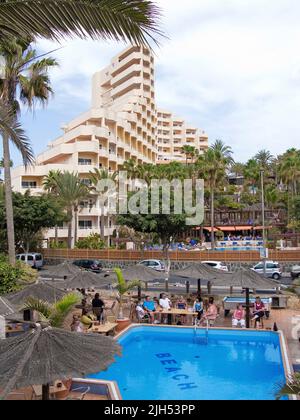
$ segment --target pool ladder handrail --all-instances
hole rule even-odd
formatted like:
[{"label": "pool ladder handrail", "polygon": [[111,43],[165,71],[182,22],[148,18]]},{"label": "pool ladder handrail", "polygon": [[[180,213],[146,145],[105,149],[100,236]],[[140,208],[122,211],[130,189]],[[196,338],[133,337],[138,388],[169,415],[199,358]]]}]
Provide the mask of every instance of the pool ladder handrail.
[{"label": "pool ladder handrail", "polygon": [[[206,339],[206,344],[208,344],[208,340],[209,328],[209,321],[207,318],[206,323],[206,335],[205,333]],[[195,339],[197,337],[197,333],[198,327],[197,323],[195,320],[194,329],[194,335]]]}]

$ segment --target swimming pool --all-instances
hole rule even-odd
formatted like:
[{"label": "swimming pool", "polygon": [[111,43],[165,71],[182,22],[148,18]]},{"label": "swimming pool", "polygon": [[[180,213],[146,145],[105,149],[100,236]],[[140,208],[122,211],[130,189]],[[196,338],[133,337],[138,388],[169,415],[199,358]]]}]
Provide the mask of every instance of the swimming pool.
[{"label": "swimming pool", "polygon": [[186,328],[140,326],[129,329],[119,340],[123,348],[123,354],[107,371],[89,376],[92,378],[117,381],[123,400],[210,400],[214,399],[227,400],[263,400],[274,399],[274,395],[277,385],[285,381],[285,375],[280,344],[280,337],[278,333],[234,330],[209,330],[208,335],[205,330],[199,330],[195,333],[194,329]]}]

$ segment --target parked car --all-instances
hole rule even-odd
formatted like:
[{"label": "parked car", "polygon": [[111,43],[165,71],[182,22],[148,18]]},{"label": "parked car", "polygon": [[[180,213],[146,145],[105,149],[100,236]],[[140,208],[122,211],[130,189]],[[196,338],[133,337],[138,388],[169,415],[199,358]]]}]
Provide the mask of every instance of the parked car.
[{"label": "parked car", "polygon": [[97,273],[99,273],[101,272],[103,267],[101,262],[98,260],[76,260],[72,263],[76,266],[82,269],[90,271]]},{"label": "parked car", "polygon": [[27,264],[31,267],[35,269],[41,269],[43,266],[44,265],[43,258],[42,254],[38,253],[26,253],[22,254],[18,254],[15,258],[19,261],[21,261]]},{"label": "parked car", "polygon": [[[279,263],[277,262],[271,261],[267,261],[265,262],[266,266],[266,276],[273,279],[278,280],[282,277],[282,270]],[[262,261],[250,269],[260,274],[264,274],[264,264]]]},{"label": "parked car", "polygon": [[291,272],[291,276],[293,279],[298,278],[300,277],[300,265],[294,265],[292,268]]},{"label": "parked car", "polygon": [[217,261],[203,261],[203,265],[204,264],[213,268],[228,272],[229,271],[227,265],[225,263]]},{"label": "parked car", "polygon": [[146,267],[151,268],[157,271],[165,271],[165,265],[162,261],[158,260],[145,260],[140,262],[139,261],[138,265],[143,265]]}]

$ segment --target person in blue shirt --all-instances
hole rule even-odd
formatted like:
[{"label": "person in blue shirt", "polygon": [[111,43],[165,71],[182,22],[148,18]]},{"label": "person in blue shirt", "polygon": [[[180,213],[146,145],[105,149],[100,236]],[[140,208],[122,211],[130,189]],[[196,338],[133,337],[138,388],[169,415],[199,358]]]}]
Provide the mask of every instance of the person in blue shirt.
[{"label": "person in blue shirt", "polygon": [[197,318],[194,323],[199,325],[199,324],[203,315],[204,311],[203,301],[201,297],[194,302],[193,311],[197,313]]},{"label": "person in blue shirt", "polygon": [[153,298],[152,300],[150,296],[147,296],[145,302],[144,300],[143,308],[149,316],[152,324],[154,322],[155,316],[156,308]]}]

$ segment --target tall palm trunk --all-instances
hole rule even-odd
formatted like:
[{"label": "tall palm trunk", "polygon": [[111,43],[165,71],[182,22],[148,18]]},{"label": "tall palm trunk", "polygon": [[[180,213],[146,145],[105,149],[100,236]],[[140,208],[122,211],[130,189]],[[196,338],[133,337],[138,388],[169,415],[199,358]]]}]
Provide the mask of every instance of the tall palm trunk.
[{"label": "tall palm trunk", "polygon": [[215,235],[214,230],[215,226],[215,220],[214,203],[214,187],[212,187],[211,190],[211,246],[212,250],[215,250]]},{"label": "tall palm trunk", "polygon": [[5,196],[6,216],[7,230],[8,250],[9,260],[10,264],[14,265],[16,261],[15,256],[15,245],[14,222],[13,206],[12,193],[11,176],[10,167],[10,162],[9,137],[3,132],[3,155],[4,165],[5,187]]},{"label": "tall palm trunk", "polygon": [[67,211],[69,221],[68,222],[68,248],[71,249],[72,247],[72,230],[73,214],[72,209],[69,209],[68,212]]},{"label": "tall palm trunk", "polygon": [[74,247],[77,242],[78,238],[78,207],[75,207],[74,212]]},{"label": "tall palm trunk", "polygon": [[105,221],[104,208],[102,208],[100,219],[100,225],[101,223],[100,231],[100,235],[102,240],[104,241],[105,239]]},{"label": "tall palm trunk", "polygon": [[58,245],[58,227],[56,224],[55,229],[55,247],[59,246]]}]

